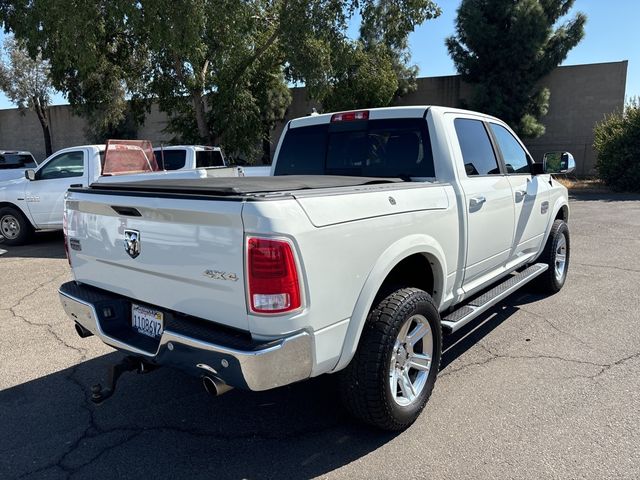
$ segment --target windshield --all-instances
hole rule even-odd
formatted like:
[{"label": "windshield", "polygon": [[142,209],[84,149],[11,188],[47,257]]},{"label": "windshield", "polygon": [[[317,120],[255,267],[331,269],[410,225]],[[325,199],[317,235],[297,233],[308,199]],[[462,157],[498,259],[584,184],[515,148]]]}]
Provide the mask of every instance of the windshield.
[{"label": "windshield", "polygon": [[12,154],[7,153],[3,154],[0,154],[0,169],[36,168],[37,164],[31,155],[23,154]]},{"label": "windshield", "polygon": [[275,175],[336,175],[407,178],[412,177],[434,177],[433,158],[425,119],[388,119],[325,124],[294,128],[290,128],[285,135],[276,163]]}]

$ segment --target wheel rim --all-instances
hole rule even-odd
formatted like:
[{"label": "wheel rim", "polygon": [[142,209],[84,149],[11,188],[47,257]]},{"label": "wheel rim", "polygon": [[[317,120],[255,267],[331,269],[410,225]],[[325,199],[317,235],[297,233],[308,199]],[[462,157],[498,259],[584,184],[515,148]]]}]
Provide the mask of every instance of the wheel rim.
[{"label": "wheel rim", "polygon": [[14,216],[9,214],[3,216],[0,220],[0,231],[6,239],[12,240],[18,237],[20,233],[20,225],[18,219]]},{"label": "wheel rim", "polygon": [[433,338],[431,326],[424,315],[412,315],[403,325],[399,332],[395,342],[390,363],[389,376],[389,381],[392,398],[399,406],[408,406],[415,402],[420,396],[426,385],[432,362],[433,350]]},{"label": "wheel rim", "polygon": [[555,274],[556,280],[561,281],[565,273],[566,268],[567,246],[566,242],[566,238],[563,233],[559,238],[556,245],[555,256]]}]

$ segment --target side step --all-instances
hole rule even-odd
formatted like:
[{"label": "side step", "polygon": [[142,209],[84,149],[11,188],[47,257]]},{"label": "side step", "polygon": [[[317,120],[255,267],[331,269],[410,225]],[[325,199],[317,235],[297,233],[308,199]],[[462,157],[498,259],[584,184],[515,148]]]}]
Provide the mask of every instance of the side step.
[{"label": "side step", "polygon": [[444,317],[441,322],[444,332],[449,333],[453,333],[505,298],[518,289],[544,272],[548,269],[548,265],[543,263],[538,263],[529,267],[523,271],[514,275],[507,277],[506,280]]}]

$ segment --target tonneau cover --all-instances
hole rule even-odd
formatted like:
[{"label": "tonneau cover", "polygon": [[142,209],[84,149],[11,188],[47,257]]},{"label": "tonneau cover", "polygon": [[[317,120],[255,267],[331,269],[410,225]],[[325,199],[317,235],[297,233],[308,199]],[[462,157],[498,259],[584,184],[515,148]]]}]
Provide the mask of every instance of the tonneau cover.
[{"label": "tonneau cover", "polygon": [[190,193],[224,195],[235,195],[315,189],[369,185],[385,183],[401,182],[401,179],[392,178],[317,175],[250,177],[215,177],[168,179],[156,179],[139,181],[111,183],[106,184],[94,183],[89,188],[99,190],[120,190],[171,193]]}]

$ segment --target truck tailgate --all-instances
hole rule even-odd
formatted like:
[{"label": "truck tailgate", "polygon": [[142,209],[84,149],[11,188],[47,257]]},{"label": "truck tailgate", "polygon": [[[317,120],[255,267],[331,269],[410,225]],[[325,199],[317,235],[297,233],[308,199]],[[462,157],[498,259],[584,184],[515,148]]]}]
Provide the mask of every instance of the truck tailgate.
[{"label": "truck tailgate", "polygon": [[[162,198],[143,196],[81,192],[68,193],[67,204],[67,231],[70,257],[76,281],[90,285],[131,298],[140,302],[194,316],[243,330],[248,330],[244,283],[242,201],[206,199]],[[138,240],[139,252],[134,250],[132,240]]]}]

